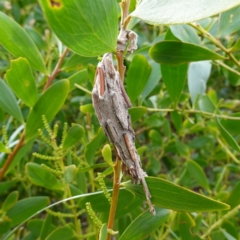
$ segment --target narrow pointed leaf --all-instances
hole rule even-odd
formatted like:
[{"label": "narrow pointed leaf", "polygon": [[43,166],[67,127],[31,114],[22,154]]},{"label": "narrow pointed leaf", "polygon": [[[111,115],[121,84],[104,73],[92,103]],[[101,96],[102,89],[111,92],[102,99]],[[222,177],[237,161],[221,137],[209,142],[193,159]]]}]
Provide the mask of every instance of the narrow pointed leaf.
[{"label": "narrow pointed leaf", "polygon": [[26,168],[27,175],[31,182],[39,186],[52,190],[63,190],[62,184],[60,183],[53,173],[50,172],[45,169],[38,164],[34,163],[27,163]]},{"label": "narrow pointed leaf", "polygon": [[150,57],[155,61],[162,64],[180,64],[197,61],[208,60],[218,60],[225,59],[224,57],[206,48],[204,48],[194,44],[180,42],[178,41],[163,41],[156,44],[150,48],[149,53]]},{"label": "narrow pointed leaf", "polygon": [[196,181],[197,183],[206,189],[209,189],[209,186],[207,178],[203,170],[196,162],[192,160],[188,160],[187,163],[187,169],[192,176]]},{"label": "narrow pointed leaf", "polygon": [[166,25],[179,24],[193,22],[212,16],[227,10],[236,6],[240,4],[239,0],[231,0],[227,1],[223,0],[210,0],[212,1],[204,0],[194,0],[190,1],[186,0],[181,0],[177,1],[171,0],[166,1],[164,0],[142,0],[135,10],[130,15],[134,17],[137,17],[150,24],[157,24]]},{"label": "narrow pointed leaf", "polygon": [[177,104],[185,83],[188,66],[188,64],[184,64],[173,66],[175,65],[168,65],[162,64],[161,67],[162,77],[172,101],[176,104]]},{"label": "narrow pointed leaf", "polygon": [[27,105],[31,107],[35,104],[38,98],[37,88],[36,85],[35,80],[32,73],[31,68],[28,62],[25,58],[19,58],[11,61],[11,67],[7,72],[5,76],[8,83],[11,88],[17,96],[19,98]]},{"label": "narrow pointed leaf", "polygon": [[48,204],[49,204],[49,198],[47,197],[40,196],[36,197],[32,197],[23,199],[19,201],[7,212],[7,216],[12,219],[12,226],[19,224],[43,208]]},{"label": "narrow pointed leaf", "polygon": [[188,215],[190,214],[185,212],[181,212],[179,213],[178,214],[178,219],[179,229],[181,237],[181,239],[184,239],[193,240],[193,234],[191,232],[191,228],[196,225],[194,221],[190,215]]},{"label": "narrow pointed leaf", "polygon": [[46,73],[46,68],[42,57],[36,46],[33,42],[32,40],[22,27],[19,25],[13,20],[2,12],[0,12],[0,42],[3,46],[7,50],[16,57],[23,57],[27,59],[32,67],[33,68],[40,71],[44,73]]},{"label": "narrow pointed leaf", "polygon": [[153,232],[166,221],[169,217],[171,212],[167,209],[164,209],[159,207],[155,207],[156,213],[154,217],[148,210],[139,215],[128,227],[121,236],[119,240],[130,240],[128,239],[134,240],[145,239],[146,236]]},{"label": "narrow pointed leaf", "polygon": [[144,56],[140,55],[136,55],[133,59],[131,63],[129,68],[126,82],[127,84],[127,91],[131,101],[134,102],[140,95],[144,89],[146,85],[152,70],[150,65],[149,65],[147,60]]},{"label": "narrow pointed leaf", "polygon": [[107,224],[103,224],[100,230],[99,236],[99,240],[106,240],[107,238]]},{"label": "narrow pointed leaf", "polygon": [[64,227],[60,227],[56,229],[52,232],[51,233],[46,239],[47,240],[54,240],[58,239],[65,240],[69,240],[74,239],[74,237],[75,233],[74,233],[73,229],[68,226],[62,226]]},{"label": "narrow pointed leaf", "polygon": [[80,141],[84,134],[84,129],[81,125],[77,124],[76,124],[72,126],[69,130],[63,142],[63,150],[67,150],[65,149],[70,148],[72,147],[77,143]]},{"label": "narrow pointed leaf", "polygon": [[19,192],[18,191],[14,191],[10,193],[4,201],[2,206],[2,210],[4,211],[8,211],[10,209],[15,205],[17,201],[19,196]]},{"label": "narrow pointed leaf", "polygon": [[14,95],[6,83],[1,79],[0,80],[0,107],[5,111],[11,115],[18,120],[18,121],[23,122],[23,117],[20,108]]},{"label": "narrow pointed leaf", "polygon": [[42,115],[45,115],[46,118],[49,123],[54,117],[60,109],[65,101],[69,91],[69,81],[67,80],[62,80],[54,84],[49,88],[43,94],[38,100],[36,104],[34,106],[28,117],[26,125],[25,140],[25,142],[27,142],[35,136],[36,136],[38,132],[37,131],[38,129],[43,127]]},{"label": "narrow pointed leaf", "polygon": [[[166,208],[178,211],[195,212],[200,212],[220,210],[224,210],[229,209],[229,205],[218,201],[216,201],[202,195],[196,193],[187,189],[174,184],[166,180],[158,178],[150,177],[145,178],[152,196],[151,200],[153,204]],[[134,185],[129,182],[125,182],[121,184],[128,190],[131,191],[139,196],[145,200],[145,194],[142,185]]]},{"label": "narrow pointed leaf", "polygon": [[117,2],[110,0],[73,1],[64,0],[58,1],[52,1],[40,0],[40,3],[50,26],[59,39],[70,49],[80,55],[88,57],[92,57],[104,54],[105,53],[115,51],[117,40],[116,42],[118,31],[118,19]]}]

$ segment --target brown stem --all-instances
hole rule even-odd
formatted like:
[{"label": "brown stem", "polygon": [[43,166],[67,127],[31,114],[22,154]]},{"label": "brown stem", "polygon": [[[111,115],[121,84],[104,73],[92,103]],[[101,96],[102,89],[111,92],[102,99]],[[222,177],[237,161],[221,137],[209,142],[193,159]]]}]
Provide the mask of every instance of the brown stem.
[{"label": "brown stem", "polygon": [[[18,144],[14,147],[13,151],[9,154],[7,159],[3,166],[0,170],[0,181],[2,180],[8,168],[16,155],[21,148],[24,144],[24,136],[25,138],[24,132],[23,132],[20,137]],[[43,92],[49,87],[50,87],[54,79],[60,71],[60,68],[65,57],[69,50],[66,48],[63,53],[62,55],[59,59],[52,74],[48,78],[48,80],[44,88]]]},{"label": "brown stem", "polygon": [[48,76],[48,79],[45,85],[43,92],[45,92],[51,85],[56,76],[61,72],[60,68],[64,59],[66,56],[69,50],[70,49],[66,48],[61,56],[58,61],[56,65],[54,70],[50,76]]},{"label": "brown stem", "polygon": [[125,68],[123,60],[123,52],[121,51],[122,52],[117,52],[116,55],[117,60],[118,64],[118,73],[119,71],[121,81],[124,83],[124,78]]},{"label": "brown stem", "polygon": [[7,159],[5,163],[1,169],[0,170],[0,181],[2,180],[8,168],[16,155],[21,148],[24,144],[24,132],[23,132],[20,137],[18,144],[14,147],[13,151],[9,154]]},{"label": "brown stem", "polygon": [[[121,162],[117,154],[116,161],[116,162],[113,168],[114,168],[114,178],[113,187],[112,200],[111,205],[108,222],[108,229],[113,229],[114,220],[117,206],[119,192],[120,186],[120,178],[121,166]],[[111,236],[108,232],[107,240],[110,240],[111,238]]]}]

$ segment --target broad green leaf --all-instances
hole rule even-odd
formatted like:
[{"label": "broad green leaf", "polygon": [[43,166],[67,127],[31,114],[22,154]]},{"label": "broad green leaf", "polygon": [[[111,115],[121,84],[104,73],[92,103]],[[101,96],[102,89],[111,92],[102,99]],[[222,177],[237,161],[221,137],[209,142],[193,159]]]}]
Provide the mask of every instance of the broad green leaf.
[{"label": "broad green leaf", "polygon": [[233,223],[235,222],[231,220],[233,219],[229,219],[229,220],[223,222],[222,226],[221,224],[221,229],[225,229],[226,231],[227,232],[236,239],[240,238],[238,236],[238,228],[237,224]]},{"label": "broad green leaf", "polygon": [[104,158],[105,161],[111,166],[113,166],[112,156],[112,152],[111,148],[109,144],[107,144],[103,147],[102,152],[102,154]]},{"label": "broad green leaf", "polygon": [[37,197],[32,197],[23,199],[19,201],[7,212],[7,216],[12,219],[12,225],[10,226],[14,226],[19,224],[43,208],[48,204],[49,204],[49,197],[39,196]]},{"label": "broad green leaf", "polygon": [[161,67],[162,77],[172,101],[173,101],[176,106],[177,104],[183,89],[185,83],[187,71],[188,69],[188,64],[174,65],[168,65],[162,64]]},{"label": "broad green leaf", "polygon": [[191,233],[191,229],[194,225],[195,227],[195,223],[191,216],[187,213],[183,212],[179,212],[181,213],[178,213],[178,221],[179,229],[181,237],[181,239],[184,239],[193,240],[193,234]]},{"label": "broad green leaf", "polygon": [[48,213],[45,219],[41,229],[40,236],[40,240],[45,240],[48,235],[55,229],[53,223],[52,225],[52,220],[53,216],[52,215]]},{"label": "broad green leaf", "polygon": [[[20,108],[14,95],[6,83],[0,78],[0,107],[5,111],[11,115],[15,118],[22,123],[24,121],[23,118]],[[1,11],[0,13],[1,15]]]},{"label": "broad green leaf", "polygon": [[10,153],[12,151],[10,149],[5,146],[1,141],[0,144],[0,152],[4,153],[2,152],[6,153]]},{"label": "broad green leaf", "polygon": [[75,180],[77,171],[76,165],[72,164],[73,165],[65,166],[64,175],[64,181],[67,183],[71,183]]},{"label": "broad green leaf", "polygon": [[236,6],[240,4],[239,0],[231,0],[227,1],[223,0],[210,0],[212,1],[204,0],[193,0],[189,2],[188,0],[181,0],[177,1],[171,0],[167,1],[163,0],[152,0],[150,1],[146,0],[142,0],[136,8],[130,15],[134,17],[137,17],[150,24],[155,24],[167,25],[187,23],[194,22],[217,14],[227,10]]},{"label": "broad green leaf", "polygon": [[240,6],[239,6],[222,13],[220,17],[219,32],[220,37],[224,37],[227,35],[229,35],[239,30],[240,28]]},{"label": "broad green leaf", "polygon": [[100,230],[99,236],[99,240],[106,240],[107,238],[107,224],[105,224],[107,223],[103,224]]},{"label": "broad green leaf", "polygon": [[162,143],[162,138],[159,132],[160,131],[155,130],[157,129],[152,129],[148,132],[150,133],[148,134],[153,143],[154,144],[158,146],[160,146]]},{"label": "broad green leaf", "polygon": [[162,64],[169,64],[173,65],[180,64],[197,61],[208,60],[214,60],[225,59],[224,57],[206,48],[204,48],[194,44],[180,42],[178,41],[163,41],[154,45],[150,48],[149,53],[150,57],[155,61]]},{"label": "broad green leaf", "polygon": [[3,217],[5,218],[1,218],[0,221],[0,236],[10,230],[11,226],[11,219],[7,218],[9,217]]},{"label": "broad green leaf", "polygon": [[216,108],[211,100],[208,95],[204,94],[206,95],[201,96],[198,101],[198,105],[200,110],[211,113],[215,113],[214,112]]},{"label": "broad green leaf", "polygon": [[9,190],[11,188],[16,184],[17,180],[14,180],[10,181],[4,181],[0,182],[0,193],[1,195],[6,194]]},{"label": "broad green leaf", "polygon": [[238,240],[230,234],[224,229],[220,228],[222,229],[220,229],[223,234],[227,240]]},{"label": "broad green leaf", "polygon": [[5,76],[6,79],[9,85],[13,91],[17,96],[19,98],[28,106],[31,107],[35,104],[38,98],[38,94],[36,85],[35,80],[32,73],[31,68],[28,62],[25,58],[19,58],[11,61],[11,67],[7,72]]},{"label": "broad green leaf", "polygon": [[231,207],[232,208],[233,208],[240,204],[240,180],[233,188],[227,201],[227,202]]},{"label": "broad green leaf", "polygon": [[167,209],[164,209],[159,207],[155,207],[156,212],[156,216],[153,216],[148,210],[144,212],[135,219],[134,220],[128,227],[124,232],[119,239],[120,240],[134,240],[145,239],[144,237],[148,235],[153,232],[159,227],[166,221],[167,221],[169,217],[171,212]]},{"label": "broad green leaf", "polygon": [[[225,119],[221,119],[220,124],[221,122],[221,124],[226,130],[232,134],[238,134],[239,136],[240,132],[240,127],[239,129],[240,124],[240,120]],[[235,113],[229,116],[234,117],[238,117],[238,118],[240,117],[240,113]]]},{"label": "broad green leaf", "polygon": [[22,27],[2,12],[0,12],[0,44],[16,57],[22,57],[26,58],[32,67],[33,68],[42,72],[45,73],[47,72],[46,69],[43,59],[40,53],[35,45],[32,40]]},{"label": "broad green leaf", "polygon": [[81,105],[80,107],[80,111],[85,114],[93,114],[95,111],[93,105],[94,104],[87,104],[85,105]]},{"label": "broad green leaf", "polygon": [[16,203],[18,201],[19,193],[18,191],[14,191],[10,193],[4,201],[2,205],[2,209],[3,211],[7,211],[13,207]]},{"label": "broad green leaf", "polygon": [[27,226],[30,232],[35,238],[36,240],[39,237],[42,226],[44,221],[41,219],[32,219],[28,222]]},{"label": "broad green leaf", "polygon": [[55,239],[68,240],[75,239],[74,237],[75,233],[71,227],[69,226],[62,226],[64,227],[59,227],[52,232],[50,234],[46,239],[47,240],[57,240]]},{"label": "broad green leaf", "polygon": [[38,164],[29,162],[26,166],[26,173],[28,177],[32,183],[43,187],[47,189],[61,191],[63,190],[63,186],[62,185],[56,177],[52,173],[48,171]]},{"label": "broad green leaf", "polygon": [[147,114],[147,108],[145,107],[140,106],[138,107],[133,107],[128,110],[129,113],[131,117],[131,121],[134,122],[141,118],[146,112]]},{"label": "broad green leaf", "polygon": [[126,81],[127,87],[127,91],[131,101],[133,102],[139,97],[147,83],[148,80],[151,73],[151,67],[145,57],[141,55],[135,55],[130,65]]},{"label": "broad green leaf", "polygon": [[64,138],[63,145],[63,150],[65,150],[72,147],[81,140],[81,139],[84,135],[85,130],[84,129],[81,125],[77,124],[74,124],[69,130],[67,133],[66,137]]},{"label": "broad green leaf", "polygon": [[194,104],[198,95],[201,96],[205,93],[206,89],[206,84],[211,72],[211,68],[212,66],[210,62],[211,61],[199,61],[201,62],[196,62],[190,63],[188,71],[188,87],[190,94],[193,105]]},{"label": "broad green leaf", "polygon": [[97,150],[100,146],[100,145],[104,138],[104,134],[102,128],[99,128],[98,132],[95,137],[91,140],[92,141],[88,143],[85,148],[85,157],[88,163],[91,165],[93,164],[94,156]]},{"label": "broad green leaf", "polygon": [[155,62],[151,59],[152,60],[148,60],[149,63],[152,69],[150,76],[141,95],[144,100],[152,91],[156,86],[161,78],[162,77],[160,69],[160,65],[159,64]]},{"label": "broad green leaf", "polygon": [[[171,31],[173,35],[183,42],[186,42],[200,45],[200,39],[196,32],[193,28],[186,24],[182,25],[174,25],[170,26]],[[170,40],[169,38],[168,40]]]},{"label": "broad green leaf", "polygon": [[86,82],[88,78],[88,74],[87,69],[84,69],[74,74],[68,78],[70,84],[69,91],[71,91],[75,89],[76,88],[75,84],[77,84],[81,85],[85,82]]},{"label": "broad green leaf", "polygon": [[28,117],[26,125],[25,137],[24,141],[27,142],[38,134],[37,130],[43,127],[42,115],[46,115],[45,116],[48,122],[50,122],[61,108],[65,101],[67,97],[69,90],[69,81],[67,80],[61,80],[54,84],[49,88],[43,94],[38,100],[36,104],[34,106]]},{"label": "broad green leaf", "polygon": [[192,160],[188,160],[186,165],[187,169],[191,175],[196,181],[197,183],[203,187],[208,190],[209,188],[208,180],[203,170],[196,162]]},{"label": "broad green leaf", "polygon": [[68,58],[62,67],[63,70],[70,69],[68,68],[81,67],[87,67],[87,66],[89,63],[95,65],[97,65],[98,61],[99,60],[95,57],[87,57],[81,56],[77,54],[73,54],[70,58]]},{"label": "broad green leaf", "polygon": [[57,1],[56,5],[52,1],[39,0],[47,20],[50,26],[59,39],[69,48],[74,52],[82,56],[93,57],[109,52],[114,52],[116,47],[118,31],[118,19],[117,2],[110,0],[72,1],[65,0]]},{"label": "broad green leaf", "polygon": [[[152,196],[151,200],[153,204],[161,207],[178,211],[195,212],[200,212],[220,210],[225,210],[229,209],[229,205],[218,201],[213,200],[209,198],[194,192],[165,180],[159,178],[149,177],[145,178]],[[120,184],[127,188],[126,189],[134,193],[144,199],[145,199],[145,194],[142,185],[134,185],[129,182],[125,182]]]},{"label": "broad green leaf", "polygon": [[216,121],[217,122],[218,128],[222,136],[230,147],[231,147],[235,150],[239,152],[240,150],[240,148],[238,144],[228,131],[222,126],[218,118]]}]

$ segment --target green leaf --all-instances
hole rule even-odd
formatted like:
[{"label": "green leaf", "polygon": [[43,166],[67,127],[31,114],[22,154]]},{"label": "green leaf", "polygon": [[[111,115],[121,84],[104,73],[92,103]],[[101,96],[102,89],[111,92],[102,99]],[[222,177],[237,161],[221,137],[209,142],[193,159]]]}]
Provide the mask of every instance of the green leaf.
[{"label": "green leaf", "polygon": [[28,177],[32,183],[50,190],[62,191],[63,190],[63,186],[62,185],[57,178],[53,174],[42,167],[38,164],[29,162],[26,166],[26,173]]},{"label": "green leaf", "polygon": [[147,83],[148,80],[151,73],[151,67],[145,57],[141,55],[135,55],[133,59],[128,70],[128,73],[126,81],[127,87],[127,91],[131,101],[133,102],[139,97]]},{"label": "green leaf", "polygon": [[187,169],[191,175],[196,181],[197,183],[206,189],[209,190],[209,187],[208,180],[203,170],[196,162],[192,160],[188,160],[186,165]]},{"label": "green leaf", "polygon": [[39,211],[43,208],[48,204],[49,204],[49,198],[47,197],[39,196],[37,197],[32,197],[23,199],[19,201],[7,212],[7,216],[12,219],[12,225],[10,226],[14,226],[19,224],[24,221],[35,213]]},{"label": "green leaf", "polygon": [[113,166],[112,156],[112,152],[111,148],[109,144],[107,144],[103,147],[102,152],[102,154],[104,158],[105,161],[111,166]]},{"label": "green leaf", "polygon": [[14,181],[8,181],[0,182],[0,194],[2,195],[7,193],[7,190],[8,192],[10,188],[11,188],[16,184],[17,180],[12,180]]},{"label": "green leaf", "polygon": [[187,71],[188,69],[188,64],[184,64],[173,66],[175,65],[168,65],[162,64],[161,67],[162,77],[172,101],[173,101],[176,106],[177,104],[179,99],[185,83]]},{"label": "green leaf", "polygon": [[235,150],[239,152],[240,150],[240,148],[238,144],[228,131],[222,126],[218,118],[216,121],[217,122],[218,128],[222,136],[230,147],[231,147]]},{"label": "green leaf", "polygon": [[198,101],[198,106],[200,110],[211,113],[214,113],[216,108],[213,103],[211,99],[210,99],[208,95],[204,94],[206,95],[201,96]]},{"label": "green leaf", "polygon": [[1,141],[0,144],[0,152],[9,153],[11,152],[11,150],[5,146]]},{"label": "green leaf", "polygon": [[184,239],[193,240],[193,236],[191,232],[191,228],[196,225],[195,224],[195,223],[191,216],[187,213],[182,212],[178,213],[178,220],[180,235],[181,235],[181,239]]},{"label": "green leaf", "polygon": [[[23,117],[20,108],[14,95],[6,83],[0,78],[0,107],[5,111],[11,115],[15,118],[22,123],[23,123]],[[1,11],[0,13],[1,15]]]},{"label": "green leaf", "polygon": [[52,232],[50,234],[46,239],[47,240],[54,240],[58,239],[65,240],[69,240],[73,239],[73,238],[75,234],[73,230],[68,226],[62,226],[64,227],[59,227]]},{"label": "green leaf", "polygon": [[106,240],[107,238],[107,224],[103,224],[100,230],[99,236],[99,240]]},{"label": "green leaf", "polygon": [[71,183],[75,180],[76,176],[77,170],[76,166],[73,163],[72,165],[66,166],[65,165],[64,176],[64,181],[67,183]]},{"label": "green leaf", "polygon": [[240,6],[239,6],[225,12],[220,15],[219,33],[219,35],[221,38],[231,34],[239,30],[240,28],[239,24],[240,22]]},{"label": "green leaf", "polygon": [[45,15],[50,26],[59,39],[69,48],[74,52],[82,56],[91,57],[101,55],[107,52],[114,52],[116,47],[118,30],[118,19],[117,2],[110,0],[75,1],[62,0],[56,2],[59,4],[54,4],[50,1],[40,0],[40,3],[43,9]]},{"label": "green leaf", "polygon": [[97,65],[98,61],[99,60],[95,57],[87,57],[81,56],[77,54],[73,54],[70,58],[69,57],[62,67],[63,71],[64,70],[75,67],[79,67],[84,66],[82,67],[87,67],[87,66],[89,63],[95,65]]},{"label": "green leaf", "polygon": [[28,117],[26,125],[25,137],[24,141],[27,142],[38,134],[37,130],[43,127],[42,115],[46,115],[45,116],[48,122],[50,122],[61,108],[65,101],[67,97],[69,90],[69,81],[67,80],[61,80],[54,84],[43,93],[43,95],[39,98],[37,102],[34,106]]},{"label": "green leaf", "polygon": [[76,84],[82,85],[85,81],[86,82],[88,78],[88,74],[87,69],[84,69],[74,74],[68,78],[70,84],[69,91],[71,91],[75,89],[76,89],[75,83]]},{"label": "green leaf", "polygon": [[[221,121],[220,122],[225,129],[232,134],[238,134],[239,136],[240,132],[240,127],[239,129],[240,124],[240,120],[225,119],[221,119]],[[238,117],[238,118],[240,117],[240,113],[238,112],[239,113],[235,113],[228,116],[234,117]]]},{"label": "green leaf", "polygon": [[180,64],[197,61],[208,60],[214,60],[225,59],[224,57],[206,48],[204,48],[194,44],[180,42],[178,41],[163,41],[154,45],[150,48],[149,53],[150,57],[155,61],[162,64],[169,64],[173,65]]},{"label": "green leaf", "polygon": [[16,57],[22,57],[26,58],[32,67],[33,68],[42,72],[45,73],[47,72],[46,69],[43,59],[40,53],[35,45],[32,40],[22,27],[2,12],[0,12],[0,42],[3,46],[5,48],[12,54]]},{"label": "green leaf", "polygon": [[152,0],[150,1],[146,0],[142,0],[136,8],[130,15],[133,17],[137,17],[150,24],[156,24],[167,25],[187,23],[194,22],[217,14],[232,8],[240,4],[238,0],[231,0],[227,1],[223,0],[210,0],[212,1],[204,0],[201,1],[197,0],[193,0],[190,2],[187,0],[172,1],[158,0]]},{"label": "green leaf", "polygon": [[131,117],[131,121],[134,122],[141,118],[146,112],[147,114],[147,108],[145,107],[139,106],[141,107],[133,107],[128,110],[129,113]]},{"label": "green leaf", "polygon": [[13,91],[17,96],[19,98],[28,106],[31,107],[35,104],[38,98],[38,94],[36,85],[35,80],[32,73],[30,65],[26,59],[24,58],[19,58],[11,61],[11,67],[7,72],[5,76],[6,79],[9,85]]},{"label": "green leaf", "polygon": [[40,234],[41,229],[44,221],[41,219],[32,219],[28,222],[27,226],[30,232],[35,238],[35,239],[39,239],[38,238]]},{"label": "green leaf", "polygon": [[145,239],[144,237],[148,235],[153,232],[165,222],[169,217],[171,212],[167,209],[164,209],[159,207],[155,207],[156,212],[156,216],[153,216],[149,211],[149,210],[146,211],[141,214],[135,219],[131,223],[121,236],[119,240],[134,240]]},{"label": "green leaf", "polygon": [[95,111],[93,107],[93,104],[88,104],[80,106],[80,111],[85,114],[93,114]]},{"label": "green leaf", "polygon": [[240,50],[240,37],[235,43],[233,47],[231,48],[231,52],[237,51]]},{"label": "green leaf", "polygon": [[14,191],[10,193],[4,201],[2,206],[2,210],[5,211],[7,211],[13,207],[16,203],[18,201],[19,193],[18,191]]},{"label": "green leaf", "polygon": [[95,137],[91,140],[92,141],[88,143],[85,148],[85,157],[87,161],[91,166],[93,163],[94,156],[102,141],[103,141],[104,135],[102,128],[99,128],[98,132]]},{"label": "green leaf", "polygon": [[[174,25],[170,26],[171,31],[174,36],[183,42],[193,43],[194,44],[200,45],[201,44],[199,36],[198,36],[196,31],[193,28],[186,24],[182,25]],[[170,40],[169,38],[168,40]]]},{"label": "green leaf", "polygon": [[1,218],[0,221],[0,236],[10,230],[11,226],[11,219],[7,218],[9,217],[3,217],[5,218]]},{"label": "green leaf", "polygon": [[63,145],[63,150],[65,150],[72,147],[79,142],[84,135],[85,130],[84,129],[81,125],[77,124],[74,124],[69,130],[67,133],[66,137],[64,138]]},{"label": "green leaf", "polygon": [[[150,177],[145,178],[152,196],[151,200],[153,204],[166,208],[178,211],[195,212],[200,212],[220,210],[225,210],[229,209],[229,205],[218,201],[213,200],[209,198],[194,192],[182,187],[176,185],[166,180],[158,178]],[[127,188],[126,189],[134,193],[144,199],[145,199],[145,194],[142,185],[134,185],[129,182],[125,182],[120,184]]]},{"label": "green leaf", "polygon": [[206,89],[206,84],[211,72],[211,68],[212,66],[210,62],[211,61],[199,61],[201,62],[196,62],[190,63],[188,71],[188,86],[192,102],[194,104],[199,94],[200,97],[201,96],[205,93]]},{"label": "green leaf", "polygon": [[52,218],[53,218],[51,214],[48,213],[45,219],[41,229],[40,236],[40,240],[45,240],[48,235],[55,229],[53,224],[52,223]]},{"label": "green leaf", "polygon": [[232,208],[233,208],[240,204],[240,180],[233,188],[227,201],[227,202],[231,207]]}]

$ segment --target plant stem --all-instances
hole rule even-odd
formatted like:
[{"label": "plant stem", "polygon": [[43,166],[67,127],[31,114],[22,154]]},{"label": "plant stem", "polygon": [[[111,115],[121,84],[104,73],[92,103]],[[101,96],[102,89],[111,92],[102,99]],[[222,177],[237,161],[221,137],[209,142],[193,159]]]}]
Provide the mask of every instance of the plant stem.
[{"label": "plant stem", "polygon": [[1,169],[0,170],[0,181],[2,180],[8,168],[16,155],[21,148],[24,144],[24,132],[23,132],[20,137],[18,144],[14,147],[13,151],[9,154],[7,159],[5,163]]},{"label": "plant stem", "polygon": [[[114,221],[117,205],[119,192],[120,186],[120,178],[121,166],[121,162],[117,154],[116,161],[116,162],[113,168],[114,168],[114,177],[113,188],[112,199],[109,216],[108,221],[108,229],[112,229],[113,227]],[[111,238],[111,236],[108,232],[107,240],[110,240]]]},{"label": "plant stem", "polygon": [[209,228],[208,229],[205,233],[205,234],[202,235],[202,239],[205,239],[213,230],[214,229],[218,227],[226,220],[232,217],[236,214],[237,214],[238,210],[240,209],[240,205],[238,205],[226,214],[224,216],[220,216],[222,217]]},{"label": "plant stem", "polygon": [[176,111],[180,113],[195,113],[207,116],[214,118],[215,117],[226,119],[235,120],[240,120],[240,117],[227,116],[225,115],[217,114],[203,111],[195,109],[178,109],[180,108],[173,109],[169,109],[147,108],[148,111],[153,112],[171,112]]},{"label": "plant stem", "polygon": [[[2,180],[7,170],[12,162],[14,158],[18,152],[24,145],[24,141],[25,133],[23,132],[20,137],[18,144],[14,147],[13,151],[9,154],[7,159],[3,166],[0,170],[0,181]],[[52,74],[48,78],[48,80],[44,88],[43,92],[49,87],[50,87],[53,81],[57,75],[60,71],[60,68],[62,64],[64,59],[69,51],[68,48],[66,48],[63,53],[61,57],[59,59]]]},{"label": "plant stem", "polygon": [[229,49],[226,48],[215,38],[199,24],[197,23],[190,23],[188,24],[202,33],[202,34],[212,42],[223,51],[224,51],[235,64],[237,66],[240,68],[240,63],[234,56]]},{"label": "plant stem", "polygon": [[65,49],[62,54],[57,63],[54,69],[54,70],[50,76],[48,76],[48,79],[45,85],[43,92],[45,92],[51,85],[56,76],[61,72],[60,68],[63,62],[63,61],[67,54],[69,50],[70,49],[66,48]]}]

